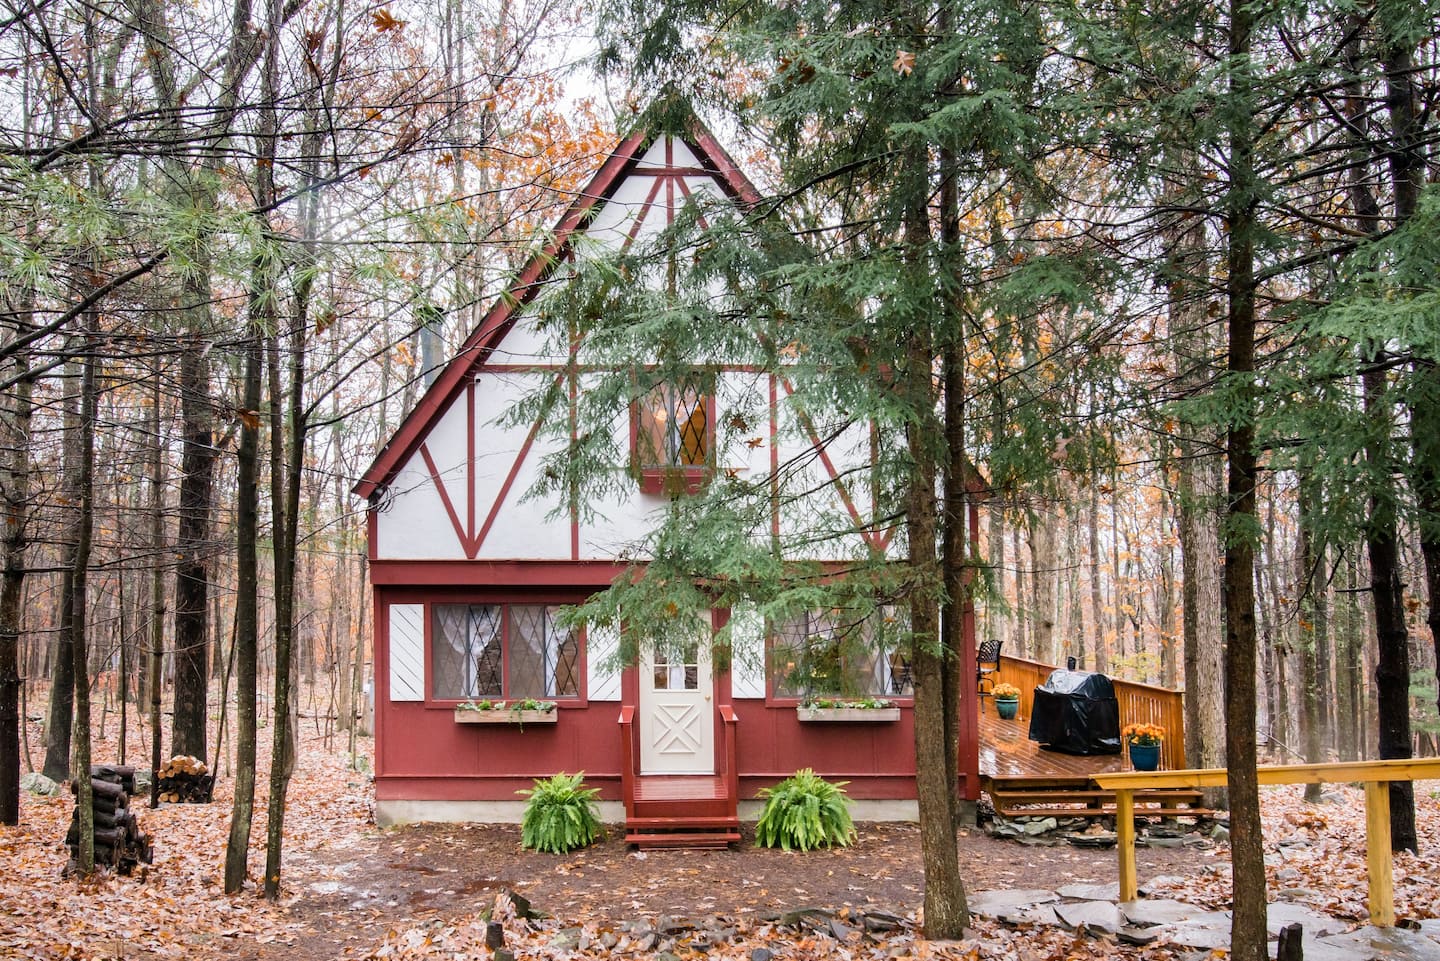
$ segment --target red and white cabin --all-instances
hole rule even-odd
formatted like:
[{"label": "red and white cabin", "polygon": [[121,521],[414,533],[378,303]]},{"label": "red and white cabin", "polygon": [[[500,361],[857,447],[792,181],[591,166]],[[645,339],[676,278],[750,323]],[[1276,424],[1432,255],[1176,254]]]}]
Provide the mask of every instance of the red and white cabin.
[{"label": "red and white cabin", "polygon": [[[768,630],[755,613],[714,608],[696,615],[715,630],[734,617],[732,658],[724,670],[709,663],[703,642],[684,663],[645,662],[613,669],[617,637],[602,630],[562,631],[553,620],[556,606],[580,602],[628,570],[621,552],[667,498],[700,485],[713,469],[766,474],[799,459],[814,473],[814,508],[851,521],[869,548],[893,548],[864,513],[868,495],[846,487],[847,470],[872,457],[869,425],[859,423],[826,440],[785,399],[791,391],[785,376],[716,364],[704,386],[661,390],[637,413],[617,412],[615,430],[632,449],[633,484],[597,507],[594,522],[523,497],[532,486],[549,443],[538,426],[502,427],[495,419],[544,378],[572,377],[526,315],[541,287],[581,240],[622,245],[665,226],[690,196],[709,195],[745,206],[760,195],[698,120],[684,137],[637,132],[623,140],[561,220],[549,245],[528,264],[411,412],[355,488],[368,502],[369,555],[375,607],[377,821],[383,824],[417,820],[517,821],[524,802],[515,794],[538,777],[580,771],[601,793],[605,820],[626,820],[628,838],[642,844],[722,844],[732,840],[757,791],[805,767],[847,784],[858,819],[910,819],[916,815],[909,669],[899,652],[843,650],[823,644],[831,629],[821,614]],[[892,709],[804,712],[802,676],[845,680],[846,693],[889,699]],[[959,790],[972,800],[979,796],[977,717],[962,711]],[[555,702],[548,716],[456,710],[468,702],[528,699]],[[717,426],[743,407],[761,440],[722,445]],[[973,618],[966,611],[966,674],[974,670]],[[775,530],[790,529],[777,510]]]}]

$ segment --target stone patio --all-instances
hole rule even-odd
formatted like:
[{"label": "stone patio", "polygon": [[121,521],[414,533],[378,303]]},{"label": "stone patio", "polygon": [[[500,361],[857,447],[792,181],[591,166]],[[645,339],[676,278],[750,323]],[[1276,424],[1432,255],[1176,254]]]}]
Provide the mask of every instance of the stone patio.
[{"label": "stone patio", "polygon": [[[1059,925],[1071,929],[1115,937],[1132,945],[1166,944],[1204,956],[1216,948],[1228,950],[1230,942],[1230,914],[1170,899],[1142,899],[1118,903],[1118,886],[1114,884],[1064,886],[1056,891],[1036,889],[983,891],[972,894],[968,902],[972,913],[1011,924]],[[1419,921],[1418,929],[1358,927],[1293,902],[1270,903],[1267,913],[1272,955],[1281,928],[1293,923],[1302,925],[1305,961],[1440,961],[1440,921]]]}]

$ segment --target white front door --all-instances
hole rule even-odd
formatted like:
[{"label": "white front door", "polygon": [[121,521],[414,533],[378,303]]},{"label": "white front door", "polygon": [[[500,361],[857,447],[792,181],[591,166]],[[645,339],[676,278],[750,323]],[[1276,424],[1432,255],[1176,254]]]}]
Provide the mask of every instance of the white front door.
[{"label": "white front door", "polygon": [[641,752],[640,756],[641,774],[713,774],[715,770],[713,689],[707,643],[697,642],[684,652],[668,657],[660,652],[650,651],[641,656],[639,703]]}]

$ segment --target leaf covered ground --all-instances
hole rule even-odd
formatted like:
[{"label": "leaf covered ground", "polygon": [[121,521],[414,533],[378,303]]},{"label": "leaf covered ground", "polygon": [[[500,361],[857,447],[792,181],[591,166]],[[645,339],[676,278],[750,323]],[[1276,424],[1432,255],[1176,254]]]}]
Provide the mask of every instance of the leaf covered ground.
[{"label": "leaf covered ground", "polygon": [[[132,878],[106,877],[85,881],[60,876],[67,856],[61,841],[72,807],[71,797],[25,797],[19,827],[0,827],[0,957],[40,958],[333,959],[490,958],[484,943],[489,912],[503,889],[514,889],[550,917],[528,921],[502,909],[507,948],[521,958],[556,959],[660,954],[746,959],[761,945],[780,958],[997,958],[1181,957],[1167,946],[1133,947],[1051,927],[1019,927],[979,919],[966,942],[927,942],[914,926],[922,888],[917,831],[910,825],[862,825],[855,847],[802,855],[744,846],[721,852],[630,852],[615,838],[564,857],[521,851],[517,825],[421,825],[379,830],[372,822],[369,778],[347,769],[348,756],[309,731],[290,795],[282,900],[268,904],[252,886],[234,897],[220,891],[233,785],[223,766],[214,804],[136,807],[143,829],[155,837],[155,863]],[[1355,924],[1364,919],[1366,898],[1363,802],[1357,789],[1331,788],[1328,803],[1306,805],[1298,787],[1265,792],[1265,822],[1272,896],[1295,900]],[[972,831],[962,837],[962,868],[970,889],[1058,887],[1069,882],[1113,882],[1116,861],[1112,851],[1025,846]],[[1229,902],[1227,851],[1222,845],[1209,849],[1156,848],[1139,853],[1141,880],[1161,878],[1153,893],[1221,909]],[[1396,856],[1396,904],[1401,918],[1440,918],[1440,785],[1416,785],[1421,854]],[[263,870],[264,798],[258,798],[250,862],[252,879]],[[870,915],[898,917],[898,923],[871,930]],[[96,759],[114,760],[113,744],[104,741]],[[808,907],[830,913],[785,916]]]}]

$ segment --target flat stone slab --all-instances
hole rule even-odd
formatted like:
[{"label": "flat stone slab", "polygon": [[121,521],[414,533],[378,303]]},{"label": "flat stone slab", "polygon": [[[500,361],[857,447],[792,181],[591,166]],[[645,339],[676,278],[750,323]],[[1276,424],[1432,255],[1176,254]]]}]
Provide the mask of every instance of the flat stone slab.
[{"label": "flat stone slab", "polygon": [[968,904],[971,912],[986,917],[991,917],[1004,920],[1009,916],[1016,915],[1039,905],[1057,902],[1061,899],[1054,891],[1038,889],[1020,889],[1016,890],[998,890],[977,892],[968,898]]},{"label": "flat stone slab", "polygon": [[1230,923],[1227,917],[1222,923],[1213,921],[1207,922],[1188,921],[1169,926],[1165,930],[1169,943],[1182,947],[1205,950],[1222,949],[1228,951],[1230,946]]},{"label": "flat stone slab", "polygon": [[1106,884],[1072,884],[1059,888],[1056,893],[1062,898],[1079,900],[1102,901],[1118,901],[1119,895],[1118,883]]},{"label": "flat stone slab", "polygon": [[1125,925],[1125,918],[1118,907],[1109,901],[1091,900],[1052,905],[1054,913],[1065,926],[1077,930],[1096,930],[1112,934]]},{"label": "flat stone slab", "polygon": [[[1350,952],[1349,957],[1357,961],[1440,961],[1440,943],[1423,933],[1397,928],[1381,928],[1365,926],[1347,934],[1316,939],[1315,944],[1341,948]],[[1310,958],[1308,937],[1305,949],[1306,961]]]},{"label": "flat stone slab", "polygon": [[[1302,948],[1304,961],[1362,961],[1364,955],[1357,955],[1351,947],[1339,947],[1315,940],[1306,935],[1302,941]],[[1269,945],[1269,953],[1271,958],[1275,958],[1278,947],[1278,941],[1271,941]]]},{"label": "flat stone slab", "polygon": [[1299,904],[1284,902],[1275,902],[1267,906],[1267,927],[1270,938],[1278,938],[1280,929],[1292,923],[1300,923],[1303,929],[1306,941],[1346,932],[1350,925],[1333,917],[1318,912]]},{"label": "flat stone slab", "polygon": [[1191,919],[1206,913],[1203,909],[1193,905],[1171,899],[1143,899],[1121,903],[1117,906],[1131,924],[1137,926],[1150,926],[1171,924]]},{"label": "flat stone slab", "polygon": [[[1122,935],[1122,939],[1138,943],[1152,940],[1195,951],[1229,950],[1232,918],[1229,911],[1212,911],[1174,899],[1143,899],[1115,904],[1116,884],[1072,884],[1055,891],[1037,889],[977,891],[969,900],[974,914],[1014,924],[1060,925],[1073,930]],[[1273,958],[1279,931],[1288,924],[1301,924],[1306,961],[1440,961],[1440,919],[1417,922],[1417,929],[1364,927],[1346,934],[1347,923],[1301,904],[1277,901],[1268,906],[1267,918]]]}]

